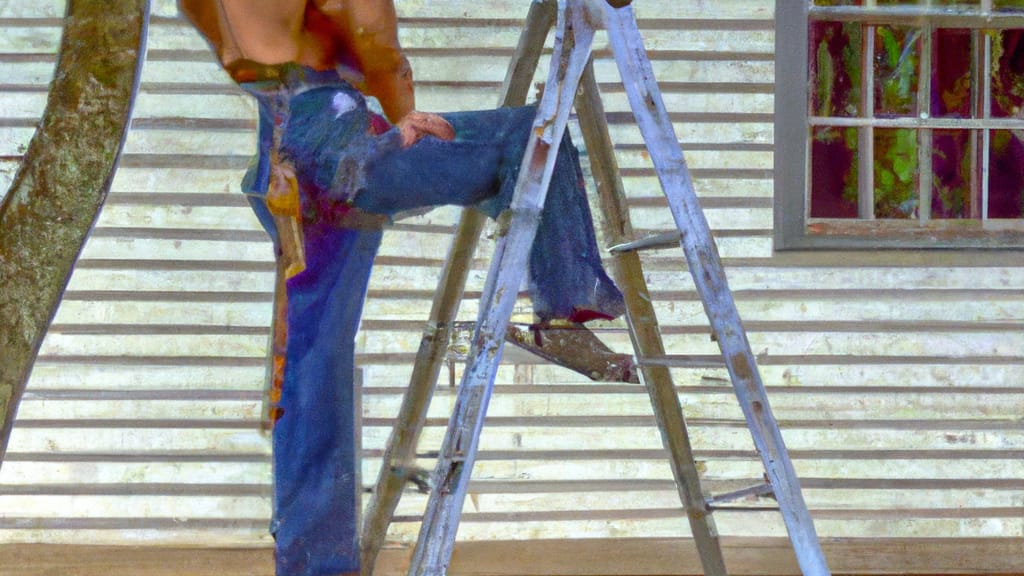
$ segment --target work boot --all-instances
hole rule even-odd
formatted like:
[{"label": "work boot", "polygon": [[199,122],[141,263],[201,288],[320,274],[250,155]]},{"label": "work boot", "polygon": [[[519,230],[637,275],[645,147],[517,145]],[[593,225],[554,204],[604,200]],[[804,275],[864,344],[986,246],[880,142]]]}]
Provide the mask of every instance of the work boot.
[{"label": "work boot", "polygon": [[510,324],[506,333],[506,340],[525,350],[561,366],[565,367],[596,381],[639,383],[638,371],[631,355],[618,353],[611,350],[590,330],[582,324],[569,321],[550,320],[525,327]]}]

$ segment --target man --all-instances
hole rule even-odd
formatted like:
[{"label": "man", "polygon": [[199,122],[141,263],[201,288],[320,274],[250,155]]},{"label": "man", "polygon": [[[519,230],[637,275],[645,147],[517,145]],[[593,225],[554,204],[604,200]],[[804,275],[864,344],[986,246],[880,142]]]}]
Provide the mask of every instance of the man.
[{"label": "man", "polygon": [[[245,185],[257,213],[273,238],[286,278],[286,334],[274,335],[284,350],[274,422],[274,532],[278,575],[358,573],[357,504],[352,388],[354,340],[373,259],[380,242],[382,222],[402,211],[444,204],[472,205],[495,218],[509,204],[535,112],[531,107],[438,115],[415,112],[411,72],[398,44],[394,6],[387,0],[180,0],[181,9],[212,44],[225,68],[240,85],[256,97],[260,111],[260,150]],[[601,266],[575,149],[566,138],[561,144],[547,202],[530,259],[530,293],[541,325],[616,317],[624,311],[622,297]],[[636,381],[629,359],[615,356],[616,379]],[[363,94],[375,96],[394,125],[369,110]]]}]

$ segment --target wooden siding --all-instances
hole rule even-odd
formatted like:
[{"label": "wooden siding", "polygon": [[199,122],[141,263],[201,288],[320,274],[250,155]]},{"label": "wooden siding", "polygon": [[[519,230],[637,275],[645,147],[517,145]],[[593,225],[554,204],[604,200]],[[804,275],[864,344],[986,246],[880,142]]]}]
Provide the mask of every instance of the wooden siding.
[{"label": "wooden siding", "polygon": [[[819,532],[825,538],[920,542],[922,554],[963,538],[988,539],[962,571],[1005,568],[1005,561],[984,551],[1024,548],[1024,258],[1019,252],[919,252],[772,254],[773,8],[772,0],[647,0],[635,3],[700,194]],[[257,431],[271,301],[272,257],[268,243],[237,188],[254,146],[254,105],[230,83],[195,32],[179,19],[172,0],[156,0],[142,87],[120,169],[107,205],[80,259],[32,376],[0,476],[0,543],[269,546],[270,442]],[[500,374],[459,539],[505,550],[518,540],[645,541],[665,562],[644,561],[644,573],[680,572],[661,544],[689,534],[644,390],[637,386],[592,383],[511,350]],[[363,388],[364,479],[374,479],[458,212],[441,209],[394,226],[381,249],[358,342]],[[645,262],[707,489],[719,493],[757,483],[761,469],[733,396],[679,250],[646,253]],[[436,111],[493,107],[527,7],[524,1],[398,0],[402,39],[417,75],[419,108]],[[60,33],[63,0],[17,0],[0,4],[0,187],[5,191],[43,107]],[[596,64],[636,228],[643,234],[673,227],[628,108],[602,34]],[[780,517],[769,511],[716,512],[726,542],[775,542],[785,533]],[[398,551],[414,542],[425,497],[408,494],[390,534]],[[455,394],[442,383],[420,448],[428,468]],[[473,319],[491,242],[483,243],[461,316]],[[613,321],[598,330],[614,348],[629,349],[624,325]],[[872,567],[845,560],[848,570],[870,571]]]}]

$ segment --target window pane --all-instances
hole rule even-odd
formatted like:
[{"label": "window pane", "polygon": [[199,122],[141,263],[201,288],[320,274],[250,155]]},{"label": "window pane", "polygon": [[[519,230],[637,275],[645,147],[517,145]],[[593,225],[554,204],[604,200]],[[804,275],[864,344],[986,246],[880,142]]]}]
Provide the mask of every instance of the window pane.
[{"label": "window pane", "polygon": [[991,133],[988,214],[988,218],[1021,218],[1024,211],[1024,145],[1021,138],[1023,134],[1019,131],[993,130]]},{"label": "window pane", "polygon": [[993,33],[992,52],[992,96],[991,101],[992,117],[1024,117],[1021,108],[1024,101],[1024,30],[1005,30]]},{"label": "window pane", "polygon": [[817,218],[857,218],[857,190],[858,182],[856,157],[857,153],[858,131],[854,128],[820,127],[811,127],[811,161],[810,216]]},{"label": "window pane", "polygon": [[931,209],[931,217],[936,219],[971,218],[971,189],[970,132],[966,130],[935,130],[932,134],[932,161],[933,179]]},{"label": "window pane", "polygon": [[874,189],[875,217],[880,218],[912,218],[916,216],[918,207],[917,180],[917,131],[908,129],[876,129],[874,143]]},{"label": "window pane", "polygon": [[935,6],[978,6],[981,0],[877,0],[876,3],[881,6],[891,6],[895,5],[904,6],[923,6],[927,2]]},{"label": "window pane", "polygon": [[[988,218],[1021,218],[1022,191],[1024,187],[1024,146],[1021,141],[1022,133],[1017,130],[992,130],[990,148]],[[1004,30],[993,33],[992,50],[992,96],[991,100],[992,116],[997,117],[1024,118],[1024,30]],[[1018,7],[1024,11],[1024,2],[1003,2],[1004,7]]]},{"label": "window pane", "polygon": [[874,106],[877,116],[897,116],[916,115],[917,90],[920,56],[920,29],[888,26],[880,26],[875,29],[875,51],[874,66],[875,90]]},{"label": "window pane", "polygon": [[971,102],[972,41],[970,30],[940,29],[934,34],[932,64],[933,86],[933,95],[931,105],[931,115],[936,116],[956,117],[965,118],[970,117]]},{"label": "window pane", "polygon": [[811,67],[810,71],[811,99],[811,114],[815,116],[838,116],[849,117],[858,115],[860,107],[861,65],[861,26],[856,24],[833,22],[812,22],[809,30]]},{"label": "window pane", "polygon": [[1024,11],[1024,0],[994,0],[993,5],[997,11]]}]

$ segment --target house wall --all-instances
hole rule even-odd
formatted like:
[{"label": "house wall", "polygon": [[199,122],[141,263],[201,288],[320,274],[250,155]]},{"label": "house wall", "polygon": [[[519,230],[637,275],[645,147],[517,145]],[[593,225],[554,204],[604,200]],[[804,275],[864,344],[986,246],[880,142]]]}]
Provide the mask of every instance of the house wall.
[{"label": "house wall", "polygon": [[[818,529],[828,547],[850,542],[920,544],[919,551],[869,557],[863,571],[888,562],[927,561],[928,552],[977,538],[958,571],[1013,567],[1000,551],[1024,549],[1024,258],[1019,252],[772,252],[774,4],[771,0],[647,0],[636,3],[652,58],[769,392]],[[111,195],[79,261],[31,378],[0,475],[0,543],[266,547],[270,489],[269,442],[257,429],[272,295],[272,251],[237,186],[254,147],[254,105],[224,75],[196,33],[179,19],[171,0],[155,0],[146,62],[132,126]],[[510,350],[498,381],[459,534],[467,564],[486,572],[487,551],[504,550],[516,573],[531,573],[516,541],[531,541],[551,552],[541,560],[621,573],[680,571],[674,548],[686,544],[687,528],[644,389],[634,385],[597,384]],[[371,483],[403,391],[458,211],[445,208],[398,224],[387,235],[373,276],[357,348],[362,381],[364,481]],[[493,107],[528,4],[514,1],[398,0],[402,42],[415,68],[419,108],[434,111]],[[0,188],[6,189],[45,103],[64,9],[61,0],[18,0],[0,3]],[[719,493],[756,484],[762,472],[723,368],[673,368],[708,492]],[[596,67],[638,235],[673,227],[601,34]],[[669,353],[712,360],[718,352],[679,250],[645,253],[644,262]],[[785,526],[772,511],[725,511],[714,514],[733,555],[749,554],[754,542],[784,549]],[[415,539],[425,496],[405,495],[391,533],[396,564]],[[436,450],[455,396],[444,370],[420,451]],[[487,237],[477,255],[461,317],[473,319],[493,239]],[[611,550],[634,550],[635,561],[601,560],[599,548],[567,560],[556,557],[607,540]],[[598,331],[612,346],[629,350],[622,321],[599,325]],[[528,301],[517,317],[529,320]]]}]

